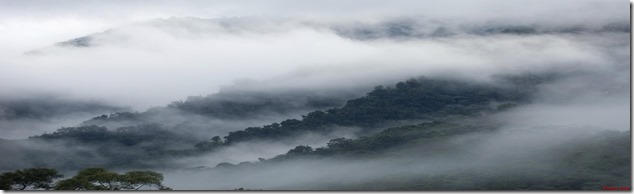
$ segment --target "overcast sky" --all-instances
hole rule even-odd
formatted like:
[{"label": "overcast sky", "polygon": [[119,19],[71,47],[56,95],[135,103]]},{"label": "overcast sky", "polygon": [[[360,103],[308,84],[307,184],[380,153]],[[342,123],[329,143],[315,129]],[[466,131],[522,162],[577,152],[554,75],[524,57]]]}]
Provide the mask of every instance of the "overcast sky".
[{"label": "overcast sky", "polygon": [[50,43],[108,29],[118,25],[158,18],[181,17],[216,18],[222,17],[271,16],[298,18],[327,18],[335,20],[343,17],[368,18],[378,18],[388,16],[398,16],[419,15],[435,18],[442,18],[446,17],[479,20],[486,19],[507,20],[552,21],[566,22],[575,21],[604,21],[616,18],[626,18],[629,13],[628,3],[622,0],[517,0],[455,0],[451,1],[435,0],[414,1],[406,0],[383,1],[375,0],[349,0],[343,1],[331,0],[304,2],[306,1],[276,0],[261,1],[231,0],[193,0],[184,2],[164,0],[149,1],[141,0],[60,0],[56,1],[40,0],[2,0],[0,4],[0,33],[3,43],[12,43],[11,48],[24,49],[37,45],[41,46]]},{"label": "overcast sky", "polygon": [[[417,66],[461,68],[466,72],[487,69],[500,69],[496,62],[524,57],[528,60],[536,60],[535,55],[546,56],[541,61],[549,60],[586,63],[604,60],[604,56],[587,54],[594,52],[583,42],[546,36],[515,39],[460,39],[455,42],[429,41],[399,42],[362,42],[341,38],[332,33],[293,25],[274,35],[261,34],[194,37],[190,34],[178,36],[164,32],[178,32],[179,26],[161,27],[160,29],[140,27],[135,24],[173,17],[191,17],[207,19],[231,17],[278,18],[309,22],[378,21],[396,17],[421,17],[433,20],[458,20],[477,23],[498,22],[525,24],[561,25],[575,23],[588,25],[627,21],[629,10],[628,2],[621,0],[455,0],[451,1],[437,0],[414,1],[410,0],[380,1],[376,0],[310,1],[271,0],[267,1],[167,1],[115,0],[106,1],[88,0],[1,0],[0,6],[0,91],[5,97],[31,95],[35,93],[56,93],[67,96],[111,101],[119,106],[131,106],[139,110],[154,106],[158,106],[193,95],[205,95],[215,92],[223,85],[230,85],[241,79],[265,80],[300,72],[313,71],[338,72],[345,77],[362,78],[385,71],[384,67],[400,69]],[[25,52],[49,47],[55,43],[103,31],[122,28],[109,38],[120,42],[94,49],[64,49],[52,51],[42,56],[26,56]],[[494,55],[485,54],[477,50],[488,43],[512,47],[520,45],[518,53],[499,52],[497,48],[488,48]],[[550,50],[523,47],[527,44],[541,45]],[[342,76],[320,78],[346,82]],[[360,68],[375,74],[355,74]],[[553,50],[559,52],[566,55],[553,56]],[[282,28],[273,22],[269,28]],[[185,22],[183,26],[199,25]]]}]

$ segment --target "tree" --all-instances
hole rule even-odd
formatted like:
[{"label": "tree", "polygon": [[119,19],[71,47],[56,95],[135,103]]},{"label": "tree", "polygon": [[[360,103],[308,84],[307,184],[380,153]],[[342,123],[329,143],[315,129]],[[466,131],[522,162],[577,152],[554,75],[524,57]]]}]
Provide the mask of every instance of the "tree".
[{"label": "tree", "polygon": [[27,168],[29,169],[24,169],[13,172],[8,172],[0,174],[0,189],[5,190],[30,190],[43,189],[48,190],[52,188],[52,183],[54,179],[60,178],[64,175],[59,174],[56,169],[40,168]]},{"label": "tree", "polygon": [[338,149],[345,149],[350,146],[350,145],[353,141],[352,139],[344,138],[346,137],[342,137],[340,138],[336,138],[331,140],[327,143],[327,147],[331,149],[337,150]]},{"label": "tree", "polygon": [[[72,180],[67,181],[63,182],[64,190],[121,190],[121,184],[119,184],[120,179],[118,174],[114,172],[108,171],[102,168],[87,168],[79,171],[77,175],[71,178]],[[56,189],[62,189],[58,183]]]},{"label": "tree", "polygon": [[12,190],[13,188],[13,180],[16,179],[16,173],[12,172],[7,172],[0,175],[0,190]]},{"label": "tree", "polygon": [[69,179],[63,180],[58,182],[55,187],[56,190],[138,190],[144,187],[144,186],[150,188],[155,187],[159,190],[171,190],[171,188],[162,185],[163,175],[159,173],[151,171],[131,171],[121,175],[115,172],[112,172],[102,168],[89,168],[79,171],[77,175]]},{"label": "tree", "polygon": [[72,178],[69,179],[61,180],[57,182],[54,188],[56,190],[89,190],[87,184],[88,186],[88,183],[80,181],[80,180]]},{"label": "tree", "polygon": [[213,143],[218,145],[221,144],[222,144],[222,139],[218,136],[213,136],[215,137],[211,137],[213,138],[211,139]]},{"label": "tree", "polygon": [[159,188],[159,189],[163,187],[161,182],[163,181],[163,175],[159,173],[151,171],[132,171],[126,173],[122,176],[122,180],[125,184],[124,188],[127,189],[131,189],[138,190],[144,186],[151,187],[153,186]]},{"label": "tree", "polygon": [[102,169],[99,170],[104,170],[102,171],[96,171],[95,174],[92,174],[88,176],[84,177],[87,181],[94,184],[99,184],[94,187],[99,189],[93,189],[95,190],[119,190],[121,189],[120,178],[118,174],[114,172],[107,171]]},{"label": "tree", "polygon": [[294,155],[298,155],[307,154],[313,152],[313,148],[309,146],[305,145],[299,145],[301,146],[296,146],[295,148],[288,151],[287,154]]}]

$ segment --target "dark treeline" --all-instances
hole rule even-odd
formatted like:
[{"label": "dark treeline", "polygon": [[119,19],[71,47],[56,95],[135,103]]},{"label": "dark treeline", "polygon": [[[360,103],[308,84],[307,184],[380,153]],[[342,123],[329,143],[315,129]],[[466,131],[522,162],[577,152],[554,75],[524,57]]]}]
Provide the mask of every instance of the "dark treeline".
[{"label": "dark treeline", "polygon": [[[509,148],[509,153],[492,153],[501,155],[483,164],[474,164],[467,160],[454,164],[449,159],[443,167],[442,173],[422,171],[418,172],[415,168],[407,173],[399,172],[416,166],[416,164],[408,164],[397,169],[386,167],[388,170],[366,181],[344,181],[337,179],[321,181],[308,185],[302,185],[301,189],[314,189],[327,188],[337,190],[600,190],[607,185],[621,185],[629,188],[631,177],[629,131],[595,131],[586,135],[568,134],[577,138],[572,142],[562,143],[556,146],[544,146],[548,153],[542,153],[538,156],[531,156],[530,149],[517,151]],[[501,126],[488,120],[468,121],[463,118],[445,122],[438,121],[387,129],[379,133],[355,139],[339,138],[331,140],[326,146],[315,148],[304,145],[297,146],[286,153],[269,159],[261,159],[257,163],[245,162],[237,164],[222,163],[208,172],[212,173],[239,174],[248,172],[257,173],[257,169],[278,168],[300,164],[307,161],[317,161],[327,165],[329,161],[321,161],[325,158],[342,160],[347,163],[364,162],[370,160],[386,160],[394,163],[400,160],[412,162],[422,162],[432,158],[440,158],[457,153],[475,161],[480,160],[479,155],[469,156],[468,146],[477,146],[481,138],[495,137]],[[469,134],[478,134],[470,145],[455,144],[450,140]],[[309,169],[304,173],[310,173],[325,167],[315,167],[315,169]],[[350,169],[349,173],[362,173]],[[511,132],[511,136],[523,134]],[[583,130],[574,130],[581,133],[588,132]],[[384,165],[393,165],[385,161]]]},{"label": "dark treeline", "polygon": [[[302,120],[290,119],[261,127],[250,127],[242,131],[230,132],[228,136],[224,137],[226,144],[254,139],[269,138],[277,138],[307,131],[317,131],[326,132],[334,126],[358,126],[366,128],[375,127],[388,121],[430,119],[452,115],[463,115],[467,116],[489,111],[495,111],[529,101],[530,92],[534,91],[534,87],[547,79],[533,75],[519,77],[503,77],[512,84],[505,86],[495,86],[448,80],[439,80],[420,78],[397,83],[394,87],[377,86],[374,90],[363,97],[350,100],[341,108],[335,108],[324,111],[313,111],[304,116]],[[491,103],[500,103],[492,108]]]},{"label": "dark treeline", "polygon": [[552,27],[526,24],[508,23],[469,25],[447,25],[440,21],[430,22],[422,22],[411,19],[406,18],[392,20],[371,24],[360,23],[355,25],[335,25],[332,29],[340,36],[356,40],[397,39],[397,40],[447,37],[463,35],[490,36],[503,34],[508,35],[529,35],[552,34],[575,34],[593,32],[629,32],[630,27],[627,22],[615,22],[596,27],[591,27],[578,25],[562,26]]},{"label": "dark treeline", "polygon": [[321,95],[317,93],[305,92],[283,92],[281,93],[234,91],[232,92],[215,94],[204,97],[190,97],[185,101],[179,101],[173,102],[167,107],[171,107],[186,111],[213,117],[227,119],[238,119],[257,116],[266,113],[276,113],[281,114],[290,113],[299,110],[313,110],[339,106],[344,102],[347,95],[343,94],[341,97],[337,96]]},{"label": "dark treeline", "polygon": [[[450,143],[453,138],[474,134],[494,137],[502,125],[488,117],[529,103],[538,87],[553,80],[553,75],[523,75],[519,76],[499,76],[495,83],[485,83],[422,78],[403,81],[391,86],[378,86],[364,97],[348,100],[343,106],[322,111],[312,111],[301,119],[290,119],[260,127],[249,127],[243,130],[229,132],[225,137],[214,136],[204,141],[163,124],[157,123],[148,123],[110,129],[103,126],[91,125],[61,128],[54,132],[32,137],[23,141],[61,146],[64,150],[54,153],[47,153],[36,146],[22,149],[20,154],[11,154],[19,158],[30,158],[27,167],[51,167],[70,171],[95,166],[117,169],[152,168],[188,168],[183,166],[170,166],[165,162],[193,156],[198,156],[240,143],[258,140],[271,140],[278,141],[306,133],[325,133],[335,130],[337,126],[351,126],[360,127],[359,138],[333,138],[324,146],[314,148],[303,143],[284,153],[271,158],[261,158],[257,161],[246,161],[236,164],[225,162],[217,164],[211,171],[236,172],[263,169],[297,161],[332,159],[343,159],[351,162],[364,160],[433,157],[464,151],[466,145],[455,145]],[[606,131],[595,135],[581,136],[578,141],[585,143],[558,146],[552,151],[557,157],[545,167],[540,162],[525,158],[505,158],[499,170],[459,167],[449,169],[444,174],[408,174],[388,173],[386,179],[363,181],[356,183],[318,182],[306,189],[399,190],[494,189],[598,189],[600,185],[629,185],[623,180],[629,180],[629,163],[628,133]],[[4,188],[17,189],[58,189],[81,190],[131,189],[144,187],[130,183],[129,173],[119,174],[101,169],[81,170],[77,176],[51,184],[48,178],[42,183],[12,183],[21,171],[7,172],[2,184]],[[125,113],[96,117],[92,121],[102,119],[111,122],[119,119],[127,121],[139,119],[140,113]],[[410,120],[419,124],[398,124],[389,128],[385,123],[402,120]],[[525,178],[503,174],[507,170],[523,173]],[[4,145],[21,146],[7,141],[0,141]],[[159,184],[153,184],[155,189],[167,189]],[[18,166],[3,167],[5,172]],[[51,179],[60,178],[55,172]],[[5,159],[4,164],[15,163]],[[507,163],[520,164],[528,162],[524,165],[512,165]],[[560,170],[551,173],[552,168]],[[595,175],[603,178],[598,180]]]},{"label": "dark treeline", "polygon": [[[531,35],[556,34],[574,34],[589,33],[618,32],[625,33],[629,32],[630,26],[627,21],[623,21],[613,22],[595,26],[570,23],[565,25],[540,25],[524,23],[492,23],[468,24],[457,22],[453,22],[431,21],[419,18],[393,18],[374,23],[360,22],[318,23],[311,22],[311,27],[325,28],[342,37],[355,40],[366,41],[385,39],[401,40],[414,39],[439,38],[466,35],[484,36],[503,35],[516,35],[520,36]],[[149,23],[160,27],[162,26],[177,25],[182,28],[190,28],[194,32],[198,32],[197,27],[204,26],[215,26],[214,31],[222,33],[249,32],[254,26],[258,26],[261,20],[247,17],[235,18],[209,19],[173,17],[168,19],[155,20]],[[96,46],[95,42],[97,42],[102,38],[110,36],[112,30],[108,30],[103,32],[76,38],[55,44],[56,46],[65,47],[69,47],[86,48]],[[189,23],[198,24],[193,26],[183,25]],[[285,22],[278,21],[281,25]]]},{"label": "dark treeline", "polygon": [[123,174],[119,174],[102,168],[88,168],[80,170],[76,175],[68,179],[60,180],[63,176],[56,169],[44,168],[28,168],[0,174],[0,189],[3,190],[171,190],[171,188],[164,186],[162,182],[164,178],[161,173],[150,171],[130,171]]},{"label": "dark treeline", "polygon": [[340,138],[332,139],[325,147],[321,147],[314,149],[310,146],[300,145],[290,150],[285,154],[279,155],[271,159],[273,161],[299,157],[320,156],[343,156],[356,157],[371,156],[387,149],[389,149],[416,141],[431,141],[466,133],[473,133],[477,132],[481,133],[494,130],[498,127],[492,124],[486,126],[470,125],[460,125],[452,123],[439,121],[435,121],[428,123],[423,123],[416,125],[410,125],[387,129],[379,133],[367,136],[361,137],[357,139]]},{"label": "dark treeline", "polygon": [[[411,120],[434,120],[445,117],[464,116],[477,116],[482,114],[504,110],[527,102],[536,86],[551,79],[549,76],[523,75],[521,76],[502,76],[500,84],[471,83],[464,81],[430,79],[426,78],[412,79],[388,87],[378,86],[364,97],[349,100],[344,106],[323,111],[314,111],[309,113],[300,120],[290,119],[261,127],[249,127],[243,130],[230,132],[223,138],[215,136],[203,141],[196,141],[201,137],[179,131],[178,126],[174,127],[153,123],[122,127],[112,130],[105,127],[93,125],[61,128],[55,132],[31,137],[30,140],[41,140],[47,142],[59,142],[68,146],[77,146],[81,145],[95,149],[97,153],[86,153],[94,158],[104,157],[96,162],[106,167],[149,167],[162,165],[158,158],[171,158],[196,155],[240,142],[252,140],[280,140],[293,137],[307,132],[322,133],[329,133],[338,126],[353,126],[363,128],[359,135],[370,134],[380,130],[390,121]],[[139,119],[140,115],[133,113],[118,113],[113,116],[101,116],[90,120],[132,120]],[[171,106],[188,107],[184,104],[199,102],[195,99],[190,102],[177,103]]]},{"label": "dark treeline", "polygon": [[82,113],[91,114],[104,111],[123,111],[127,108],[111,106],[104,103],[93,101],[80,101],[64,99],[53,96],[45,96],[38,98],[32,98],[0,99],[0,120],[31,119],[38,119],[42,120],[64,116],[70,114]]},{"label": "dark treeline", "polygon": [[288,91],[245,91],[233,89],[229,89],[212,95],[204,96],[190,96],[184,101],[176,101],[171,103],[165,107],[155,107],[141,113],[124,112],[120,112],[109,115],[102,115],[82,123],[82,125],[101,125],[105,123],[112,122],[146,123],[156,122],[156,117],[163,113],[172,111],[179,111],[207,117],[219,119],[240,120],[260,117],[267,114],[282,115],[291,114],[300,111],[304,111],[329,108],[340,106],[345,103],[346,100],[355,96],[357,92],[347,92],[338,91],[334,94],[323,92],[296,90]]}]

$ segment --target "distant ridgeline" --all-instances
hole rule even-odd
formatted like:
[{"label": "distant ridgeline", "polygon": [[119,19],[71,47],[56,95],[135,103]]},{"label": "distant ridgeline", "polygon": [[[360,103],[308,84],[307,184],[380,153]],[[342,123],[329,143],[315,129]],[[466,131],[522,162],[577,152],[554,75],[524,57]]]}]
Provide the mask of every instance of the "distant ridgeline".
[{"label": "distant ridgeline", "polygon": [[[53,133],[31,137],[30,140],[59,141],[69,144],[96,146],[100,157],[106,157],[109,161],[102,165],[106,167],[119,167],[123,166],[146,167],[161,165],[156,162],[149,163],[146,161],[160,157],[168,157],[183,156],[212,151],[218,148],[240,142],[251,140],[273,140],[292,137],[307,132],[326,133],[336,130],[336,126],[352,126],[368,129],[383,127],[385,122],[405,120],[419,120],[434,121],[445,117],[458,116],[476,117],[484,114],[504,110],[528,102],[537,85],[550,80],[555,76],[521,75],[523,76],[499,76],[499,83],[481,83],[453,80],[446,80],[423,78],[408,80],[389,87],[378,86],[364,97],[349,100],[344,106],[323,111],[314,111],[309,113],[300,120],[291,119],[261,127],[249,127],[243,130],[230,132],[223,138],[217,136],[192,145],[192,141],[197,138],[159,124],[145,123],[109,130],[105,127],[91,125],[79,127],[62,128]],[[97,120],[132,120],[140,118],[144,113],[120,113],[110,117],[105,116],[97,117],[85,123],[95,122]],[[202,111],[190,105],[204,102],[200,100],[172,104],[172,107]],[[390,130],[381,133],[389,139]],[[367,130],[361,134],[369,135]],[[393,142],[401,142],[396,138]]]},{"label": "distant ridgeline", "polygon": [[[626,33],[630,31],[630,26],[628,21],[608,23],[600,26],[590,27],[572,24],[561,24],[557,26],[548,26],[517,24],[509,23],[505,24],[501,23],[497,24],[491,23],[485,24],[467,25],[449,22],[431,21],[419,18],[404,18],[400,19],[387,20],[376,23],[352,22],[345,22],[337,24],[331,24],[325,23],[319,24],[312,22],[306,26],[312,28],[317,27],[326,29],[343,38],[361,41],[388,39],[400,40],[405,39],[417,39],[438,38],[465,35],[483,36],[500,35],[528,35],[551,34],[576,34],[590,32],[594,33],[615,32]],[[171,17],[173,18],[154,20],[144,24],[162,30],[174,25],[193,33],[210,34],[221,33],[250,32],[257,26],[275,21],[264,21],[251,18],[233,18],[211,19],[187,18]],[[111,36],[118,36],[117,31],[127,27],[119,27],[57,43],[55,46],[60,47],[88,48],[97,47],[103,44],[112,43],[113,39]],[[283,25],[290,21],[276,21]],[[178,36],[169,31],[164,32],[170,35]],[[298,25],[306,25],[306,23],[299,23]],[[30,53],[37,53],[36,50]]]},{"label": "distant ridgeline", "polygon": [[[298,132],[307,131],[327,131],[336,126],[358,126],[368,128],[374,127],[388,121],[419,119],[430,119],[452,115],[474,115],[485,112],[495,111],[513,106],[527,100],[532,88],[528,87],[513,87],[491,86],[459,81],[439,80],[420,78],[397,83],[394,87],[386,87],[378,86],[364,97],[350,100],[341,108],[335,108],[324,111],[316,111],[308,113],[302,120],[291,119],[261,127],[250,127],[241,131],[230,132],[228,136],[224,137],[227,144],[259,138],[275,138],[292,135]],[[494,102],[498,106],[491,106]]]},{"label": "distant ridgeline", "polygon": [[249,91],[222,91],[218,93],[204,97],[200,96],[192,96],[184,101],[176,101],[171,103],[165,107],[155,107],[141,113],[121,112],[109,115],[103,115],[83,122],[81,126],[102,125],[110,123],[123,123],[123,125],[129,125],[148,124],[154,122],[155,118],[176,113],[180,114],[185,113],[221,119],[241,120],[260,117],[264,115],[276,114],[281,115],[303,111],[310,111],[318,109],[323,109],[341,106],[348,99],[352,96],[356,96],[355,92],[343,93],[336,95],[321,95],[313,91],[304,91],[295,90],[291,91],[278,92],[270,91],[265,92]]}]

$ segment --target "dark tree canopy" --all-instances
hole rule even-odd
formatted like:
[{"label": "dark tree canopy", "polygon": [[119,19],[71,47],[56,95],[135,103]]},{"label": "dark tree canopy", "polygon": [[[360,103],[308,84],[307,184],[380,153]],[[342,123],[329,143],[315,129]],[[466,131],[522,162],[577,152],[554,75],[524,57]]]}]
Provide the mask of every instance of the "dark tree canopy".
[{"label": "dark tree canopy", "polygon": [[165,187],[162,184],[163,179],[163,175],[159,173],[151,171],[131,171],[122,175],[121,178],[125,184],[124,188],[129,189],[138,190],[144,186],[150,188],[154,187],[160,189]]},{"label": "dark tree canopy", "polygon": [[41,168],[29,168],[10,172],[2,173],[0,176],[0,189],[5,190],[36,190],[41,189],[48,190],[53,188],[52,184],[55,179],[63,177],[55,169]]},{"label": "dark tree canopy", "polygon": [[[300,120],[290,119],[261,127],[250,127],[240,131],[231,132],[225,137],[225,144],[256,139],[279,138],[303,131],[328,131],[333,125],[342,126],[374,127],[387,121],[393,121],[413,119],[423,119],[433,117],[441,117],[449,115],[462,115],[469,116],[488,111],[497,111],[497,109],[489,107],[492,102],[507,104],[499,108],[501,110],[509,108],[516,104],[526,101],[535,85],[540,84],[540,77],[533,76],[529,81],[522,81],[508,82],[512,87],[500,87],[489,85],[452,80],[439,80],[423,78],[417,79],[411,79],[404,82],[399,82],[392,87],[378,86],[364,97],[348,100],[345,106],[324,111],[314,111],[309,113]],[[517,77],[515,80],[524,80]],[[515,87],[519,85],[523,87]]]},{"label": "dark tree canopy", "polygon": [[102,168],[89,168],[79,171],[77,175],[69,179],[63,180],[58,182],[55,188],[57,190],[137,190],[141,189],[146,190],[150,190],[154,189],[161,190],[165,190],[170,188],[162,185],[163,175],[159,173],[151,171],[131,171],[121,175],[115,172],[112,172]]}]

